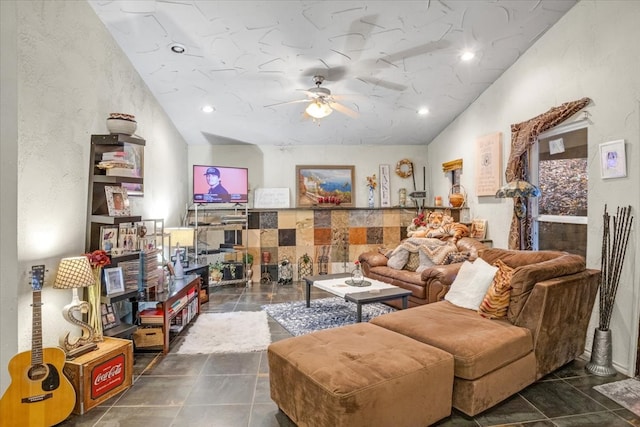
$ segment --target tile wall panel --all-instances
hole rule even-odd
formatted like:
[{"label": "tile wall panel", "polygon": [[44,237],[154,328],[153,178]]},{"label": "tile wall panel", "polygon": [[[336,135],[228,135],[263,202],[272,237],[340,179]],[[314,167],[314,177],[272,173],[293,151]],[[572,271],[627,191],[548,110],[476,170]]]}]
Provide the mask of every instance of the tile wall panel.
[{"label": "tile wall panel", "polygon": [[[349,271],[360,253],[370,250],[377,250],[381,247],[393,248],[399,244],[402,238],[406,238],[406,227],[416,214],[412,211],[405,209],[293,209],[250,213],[248,238],[249,252],[255,255],[254,264],[257,269],[261,269],[261,253],[266,250],[271,253],[271,264],[277,266],[278,262],[286,257],[293,265],[294,277],[298,277],[297,265],[300,258],[306,253],[312,258],[314,273],[318,275],[320,266],[318,260],[321,255],[327,256],[329,261],[326,266],[328,273]],[[259,280],[260,275],[254,276],[254,281]]]}]

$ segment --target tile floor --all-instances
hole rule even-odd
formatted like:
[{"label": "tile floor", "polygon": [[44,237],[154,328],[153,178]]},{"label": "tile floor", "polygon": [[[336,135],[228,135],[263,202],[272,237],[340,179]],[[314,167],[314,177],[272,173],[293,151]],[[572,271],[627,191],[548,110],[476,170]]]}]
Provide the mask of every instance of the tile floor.
[{"label": "tile floor", "polygon": [[[190,355],[139,353],[135,355],[134,384],[130,389],[81,416],[73,415],[59,426],[150,426],[157,427],[170,426],[243,427],[291,426],[295,425],[270,400],[266,352],[222,355]],[[640,426],[640,418],[592,389],[594,385],[624,379],[622,375],[606,378],[590,375],[584,369],[585,361],[574,361],[498,405],[473,418],[456,411],[449,417],[439,422],[436,426],[513,426],[546,427],[557,426],[593,427]],[[304,299],[304,286],[299,283],[284,286],[273,283],[268,285],[254,284],[251,288],[229,286],[212,289],[210,301],[201,307],[209,312],[250,311],[260,310],[260,305]],[[275,322],[270,321],[272,340],[276,341],[291,336]],[[321,298],[329,295],[317,289],[311,298]]]}]

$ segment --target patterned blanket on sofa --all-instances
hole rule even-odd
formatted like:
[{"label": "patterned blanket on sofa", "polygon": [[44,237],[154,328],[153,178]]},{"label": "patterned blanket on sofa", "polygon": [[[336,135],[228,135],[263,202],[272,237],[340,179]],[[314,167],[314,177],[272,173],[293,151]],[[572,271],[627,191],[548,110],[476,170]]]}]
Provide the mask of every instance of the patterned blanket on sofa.
[{"label": "patterned blanket on sofa", "polygon": [[404,268],[408,261],[411,253],[418,253],[420,260],[420,267],[417,271],[436,265],[443,264],[448,254],[454,252],[458,252],[457,246],[451,241],[444,241],[434,238],[425,238],[411,237],[402,241],[399,246],[394,249],[390,255],[387,265],[392,268],[400,270]]}]

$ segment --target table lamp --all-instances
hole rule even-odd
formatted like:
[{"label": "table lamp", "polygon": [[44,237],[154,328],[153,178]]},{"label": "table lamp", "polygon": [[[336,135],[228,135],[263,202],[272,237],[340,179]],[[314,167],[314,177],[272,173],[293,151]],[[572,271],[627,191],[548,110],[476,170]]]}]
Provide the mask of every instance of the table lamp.
[{"label": "table lamp", "polygon": [[179,279],[184,276],[182,265],[180,258],[179,249],[181,247],[190,247],[194,246],[195,229],[187,227],[178,227],[174,228],[166,228],[166,230],[169,234],[169,254],[175,247],[176,251],[175,255],[176,257],[174,268],[176,278]]},{"label": "table lamp", "polygon": [[[97,348],[97,344],[93,342],[95,332],[91,326],[82,320],[82,315],[89,313],[90,307],[89,302],[79,300],[78,288],[88,287],[94,284],[95,280],[91,266],[87,257],[83,256],[63,258],[60,263],[53,287],[57,289],[72,289],[73,293],[72,300],[69,304],[64,307],[62,311],[63,317],[72,324],[82,328],[82,336],[69,340],[70,332],[60,339],[60,344],[70,359]],[[79,312],[79,317],[74,314]]]},{"label": "table lamp", "polygon": [[539,197],[541,193],[540,189],[534,185],[524,180],[516,180],[508,183],[499,189],[496,193],[495,198],[515,198],[519,199],[520,203],[514,202],[514,213],[519,218],[523,218],[526,214],[526,209],[525,198],[532,197]]}]

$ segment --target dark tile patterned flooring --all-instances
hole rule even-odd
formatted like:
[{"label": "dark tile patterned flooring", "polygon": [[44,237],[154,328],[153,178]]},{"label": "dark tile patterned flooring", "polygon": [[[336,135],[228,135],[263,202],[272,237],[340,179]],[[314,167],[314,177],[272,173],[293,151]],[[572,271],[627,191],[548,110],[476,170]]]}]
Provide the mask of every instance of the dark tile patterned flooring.
[{"label": "dark tile patterned flooring", "polygon": [[[222,355],[181,355],[170,353],[165,356],[155,353],[135,353],[134,384],[129,390],[92,409],[82,416],[73,415],[60,426],[100,426],[109,427],[148,426],[159,427],[168,426],[245,427],[290,426],[294,425],[277,407],[270,398],[266,352]],[[451,416],[437,423],[440,427],[493,426],[562,427],[609,427],[640,426],[640,418],[592,389],[595,385],[623,379],[623,375],[603,378],[588,374],[584,369],[585,361],[576,360],[530,386],[498,405],[472,418],[454,410]],[[304,286],[299,283],[284,286],[273,283],[267,285],[255,284],[250,288],[229,286],[212,289],[210,301],[201,308],[208,312],[257,311],[265,304],[304,299]],[[273,341],[291,337],[280,325],[270,319],[270,327]],[[313,290],[312,299],[329,296],[322,291]]]}]

